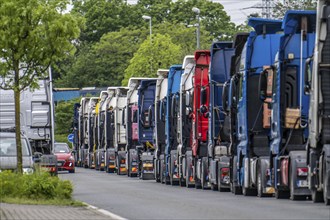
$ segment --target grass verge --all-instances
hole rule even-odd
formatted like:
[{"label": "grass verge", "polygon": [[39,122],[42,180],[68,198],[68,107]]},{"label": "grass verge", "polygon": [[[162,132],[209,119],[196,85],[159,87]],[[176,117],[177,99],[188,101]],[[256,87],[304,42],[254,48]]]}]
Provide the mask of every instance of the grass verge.
[{"label": "grass verge", "polygon": [[30,175],[24,175],[9,171],[0,172],[0,202],[13,203],[17,204],[54,205],[77,206],[83,206],[83,202],[76,201],[72,198],[73,186],[71,182],[67,180],[62,180],[56,176],[51,176],[48,172],[44,172],[37,169],[36,172]]}]

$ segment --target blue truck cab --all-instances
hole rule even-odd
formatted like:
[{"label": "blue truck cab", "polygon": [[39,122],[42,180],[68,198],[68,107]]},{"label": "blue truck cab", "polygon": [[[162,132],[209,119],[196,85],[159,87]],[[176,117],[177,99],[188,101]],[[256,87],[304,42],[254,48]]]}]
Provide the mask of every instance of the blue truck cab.
[{"label": "blue truck cab", "polygon": [[229,80],[231,76],[230,72],[231,60],[235,50],[232,42],[216,42],[212,44],[210,51],[211,53],[211,60],[209,73],[210,89],[209,115],[208,116],[209,121],[208,142],[208,163],[208,168],[209,172],[203,172],[207,174],[204,178],[210,185],[212,189],[222,191],[229,188],[229,164],[228,149],[230,140],[224,131],[225,127],[224,121],[225,117],[224,113],[222,95],[224,83]]},{"label": "blue truck cab", "polygon": [[165,175],[165,183],[170,183],[171,185],[178,184],[179,180],[177,162],[177,157],[178,135],[178,115],[180,111],[180,104],[179,95],[181,76],[184,72],[182,66],[183,65],[173,65],[169,68],[168,79],[168,83],[166,101],[166,114],[165,133],[166,141],[165,156],[166,160],[164,177]]},{"label": "blue truck cab", "polygon": [[140,179],[154,179],[154,164],[153,160],[154,154],[154,143],[153,132],[155,115],[154,114],[154,105],[155,97],[156,83],[157,79],[146,79],[141,81],[138,90],[138,114],[139,118],[138,123],[138,141],[139,145],[137,146],[138,160],[138,171]]},{"label": "blue truck cab", "polygon": [[270,136],[271,140],[270,145],[271,152],[270,157],[270,169],[272,172],[272,184],[275,188],[275,194],[277,198],[286,197],[290,196],[292,200],[311,195],[308,186],[307,175],[308,171],[306,161],[306,145],[308,137],[308,124],[309,94],[305,93],[304,86],[305,63],[306,59],[312,56],[315,42],[316,11],[288,11],[285,16],[282,24],[283,34],[280,40],[279,50],[274,65],[264,71],[260,77],[261,86],[260,87],[261,98],[270,105],[272,110],[270,124],[271,131]]},{"label": "blue truck cab", "polygon": [[[237,158],[233,159],[237,161],[233,168],[233,172],[237,172],[233,181],[241,188],[244,195],[257,195],[257,174],[261,174],[262,180],[266,172],[269,161],[269,141],[268,136],[270,129],[263,124],[263,116],[269,114],[269,110],[259,98],[258,94],[259,76],[262,71],[268,66],[273,64],[277,50],[278,50],[281,33],[281,21],[258,18],[250,18],[248,24],[255,30],[250,33],[241,55],[238,79],[237,92],[236,96],[237,100],[237,126],[236,130],[237,148]],[[261,193],[272,193],[271,190]]]},{"label": "blue truck cab", "polygon": [[[237,87],[239,76],[239,63],[241,58],[242,52],[249,35],[249,33],[242,32],[238,33],[234,36],[233,44],[234,52],[231,58],[230,65],[230,78],[225,82],[223,86],[222,98],[222,108],[224,116],[224,120],[222,129],[224,134],[224,141],[228,141],[227,155],[229,158],[229,181],[230,189],[232,193],[241,194],[240,187],[233,181],[237,179],[236,177],[236,168],[234,173],[232,167],[238,163],[233,159],[237,159],[237,143],[236,139],[237,127],[236,125],[237,121],[237,106],[236,97],[238,93],[237,91],[238,87]],[[223,180],[228,177],[228,173],[225,175],[223,175]],[[225,168],[225,163],[221,163],[221,166]],[[218,189],[220,190],[218,185]]]}]

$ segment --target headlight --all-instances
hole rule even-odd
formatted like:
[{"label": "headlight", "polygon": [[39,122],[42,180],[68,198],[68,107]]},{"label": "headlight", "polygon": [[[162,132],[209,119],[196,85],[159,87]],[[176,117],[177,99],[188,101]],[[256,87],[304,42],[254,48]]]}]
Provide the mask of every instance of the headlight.
[{"label": "headlight", "polygon": [[33,168],[23,168],[23,174],[32,174],[34,172]]},{"label": "headlight", "polygon": [[68,159],[69,161],[73,161],[74,159],[73,155],[72,157],[71,155]]}]

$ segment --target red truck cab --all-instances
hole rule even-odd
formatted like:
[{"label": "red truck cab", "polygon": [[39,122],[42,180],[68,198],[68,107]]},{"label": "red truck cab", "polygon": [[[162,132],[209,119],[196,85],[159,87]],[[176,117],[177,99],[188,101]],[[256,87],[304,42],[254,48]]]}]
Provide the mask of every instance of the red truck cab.
[{"label": "red truck cab", "polygon": [[199,50],[195,52],[195,69],[193,77],[193,85],[194,89],[193,96],[192,124],[192,158],[194,174],[194,180],[196,189],[206,185],[201,182],[205,178],[200,178],[206,175],[207,169],[207,159],[208,133],[209,125],[208,127],[209,101],[210,88],[209,83],[209,66],[211,58],[210,50]]}]

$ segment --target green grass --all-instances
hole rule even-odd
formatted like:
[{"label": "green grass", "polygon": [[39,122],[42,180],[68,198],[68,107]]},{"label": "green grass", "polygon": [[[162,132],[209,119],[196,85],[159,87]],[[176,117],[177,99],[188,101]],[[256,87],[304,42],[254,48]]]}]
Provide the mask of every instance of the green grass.
[{"label": "green grass", "polygon": [[72,206],[77,207],[86,206],[86,204],[82,202],[74,200],[68,199],[51,199],[47,200],[43,199],[39,200],[23,198],[9,197],[5,197],[0,199],[0,202],[5,203],[15,204],[34,205],[46,205],[65,206]]},{"label": "green grass", "polygon": [[72,182],[67,180],[62,180],[57,176],[52,176],[47,172],[45,172],[37,168],[34,173],[29,175],[24,175],[9,171],[0,172],[0,202],[12,203],[19,204],[54,205],[77,206],[81,206],[84,204],[82,202],[76,201],[72,198],[73,188]]}]

